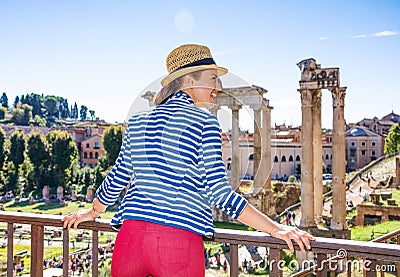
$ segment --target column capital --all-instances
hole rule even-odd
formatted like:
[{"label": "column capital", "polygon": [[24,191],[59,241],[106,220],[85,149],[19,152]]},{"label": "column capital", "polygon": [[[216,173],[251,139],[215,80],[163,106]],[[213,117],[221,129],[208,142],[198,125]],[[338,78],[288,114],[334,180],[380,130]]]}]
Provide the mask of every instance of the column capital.
[{"label": "column capital", "polygon": [[333,107],[344,107],[344,101],[347,87],[338,87],[330,89],[331,93],[332,93]]},{"label": "column capital", "polygon": [[313,95],[311,90],[307,89],[299,89],[298,91],[300,92],[302,105],[303,107],[312,106],[312,95]]}]

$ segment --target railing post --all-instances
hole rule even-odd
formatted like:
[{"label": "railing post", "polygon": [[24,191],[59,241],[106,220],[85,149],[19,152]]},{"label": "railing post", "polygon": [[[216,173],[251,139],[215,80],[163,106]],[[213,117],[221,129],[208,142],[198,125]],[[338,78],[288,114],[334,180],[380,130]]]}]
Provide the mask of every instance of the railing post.
[{"label": "railing post", "polygon": [[237,277],[238,275],[238,245],[236,244],[230,244],[230,277]]},{"label": "railing post", "polygon": [[328,262],[326,262],[327,260],[327,255],[323,253],[317,253],[317,264],[316,275],[319,277],[325,277],[327,276],[328,268]]},{"label": "railing post", "polygon": [[63,277],[68,277],[69,263],[69,230],[65,228],[63,230]]},{"label": "railing post", "polygon": [[97,230],[93,230],[92,233],[92,275],[93,277],[97,277],[98,275],[98,232]]},{"label": "railing post", "polygon": [[280,277],[282,276],[282,272],[281,268],[278,268],[282,265],[281,263],[282,257],[282,253],[281,249],[275,248],[270,248],[269,255],[269,263],[270,277]]},{"label": "railing post", "polygon": [[14,234],[13,223],[8,223],[7,228],[7,277],[13,277],[13,238]]},{"label": "railing post", "polygon": [[31,227],[31,266],[30,273],[32,277],[42,277],[43,275],[43,265],[44,243],[44,226],[40,225],[36,225],[32,224]]}]

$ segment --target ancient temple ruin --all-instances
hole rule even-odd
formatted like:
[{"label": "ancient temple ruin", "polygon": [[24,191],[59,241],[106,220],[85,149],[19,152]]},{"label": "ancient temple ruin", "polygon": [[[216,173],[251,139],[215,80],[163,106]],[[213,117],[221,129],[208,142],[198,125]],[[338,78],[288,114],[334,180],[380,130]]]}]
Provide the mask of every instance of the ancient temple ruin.
[{"label": "ancient temple ruin", "polygon": [[346,87],[340,87],[339,68],[323,68],[312,58],[301,61],[297,64],[301,71],[301,76],[299,92],[300,92],[302,104],[302,131],[301,135],[302,149],[301,176],[302,191],[301,192],[301,216],[300,226],[304,228],[311,228],[316,227],[316,223],[321,222],[322,216],[322,162],[321,158],[322,154],[321,125],[321,89],[327,89],[332,93],[333,105],[332,170],[332,196],[333,206],[332,213],[331,230],[343,231],[348,229],[346,221],[346,187],[345,172],[346,168],[345,149],[345,137],[344,102]]}]

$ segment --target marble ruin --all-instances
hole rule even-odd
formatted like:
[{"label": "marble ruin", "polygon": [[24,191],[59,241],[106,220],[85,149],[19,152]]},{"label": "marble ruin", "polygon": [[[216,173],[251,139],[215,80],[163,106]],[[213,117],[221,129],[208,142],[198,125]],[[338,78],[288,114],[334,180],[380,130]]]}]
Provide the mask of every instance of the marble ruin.
[{"label": "marble ruin", "polygon": [[300,228],[315,228],[322,220],[322,166],[321,155],[322,157],[321,124],[321,89],[327,89],[331,92],[333,101],[333,127],[332,150],[333,155],[332,159],[332,176],[333,206],[331,226],[331,230],[344,231],[348,230],[346,219],[346,187],[345,172],[346,168],[345,149],[345,137],[344,102],[346,87],[340,87],[339,72],[339,68],[323,68],[312,58],[301,61],[297,64],[301,71],[301,77],[299,90],[302,103],[302,127],[301,140],[302,146],[301,179],[302,186],[301,199],[302,199]]}]

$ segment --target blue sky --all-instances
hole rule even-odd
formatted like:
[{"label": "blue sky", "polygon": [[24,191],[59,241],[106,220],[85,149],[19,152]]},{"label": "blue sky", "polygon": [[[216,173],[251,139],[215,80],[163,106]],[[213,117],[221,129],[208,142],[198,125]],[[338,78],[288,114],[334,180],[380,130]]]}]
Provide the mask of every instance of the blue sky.
[{"label": "blue sky", "polygon": [[[267,97],[274,108],[272,114],[272,123],[301,125],[301,109],[300,96],[297,91],[300,72],[295,63],[312,56],[323,67],[340,67],[341,86],[347,86],[345,117],[348,122],[356,122],[364,118],[381,117],[393,111],[400,114],[400,101],[398,96],[400,73],[400,1],[176,1],[104,1],[100,0],[38,1],[14,1],[0,0],[0,92],[6,92],[12,104],[15,96],[32,92],[64,96],[72,103],[83,104],[96,111],[96,115],[110,122],[123,122],[133,102],[140,92],[155,80],[166,73],[165,58],[172,49],[183,43],[200,43],[210,47],[217,63],[225,67],[251,84],[263,87],[269,91]],[[332,127],[332,101],[329,91],[323,91],[323,127]],[[244,122],[240,122],[243,129],[253,129]]]}]

